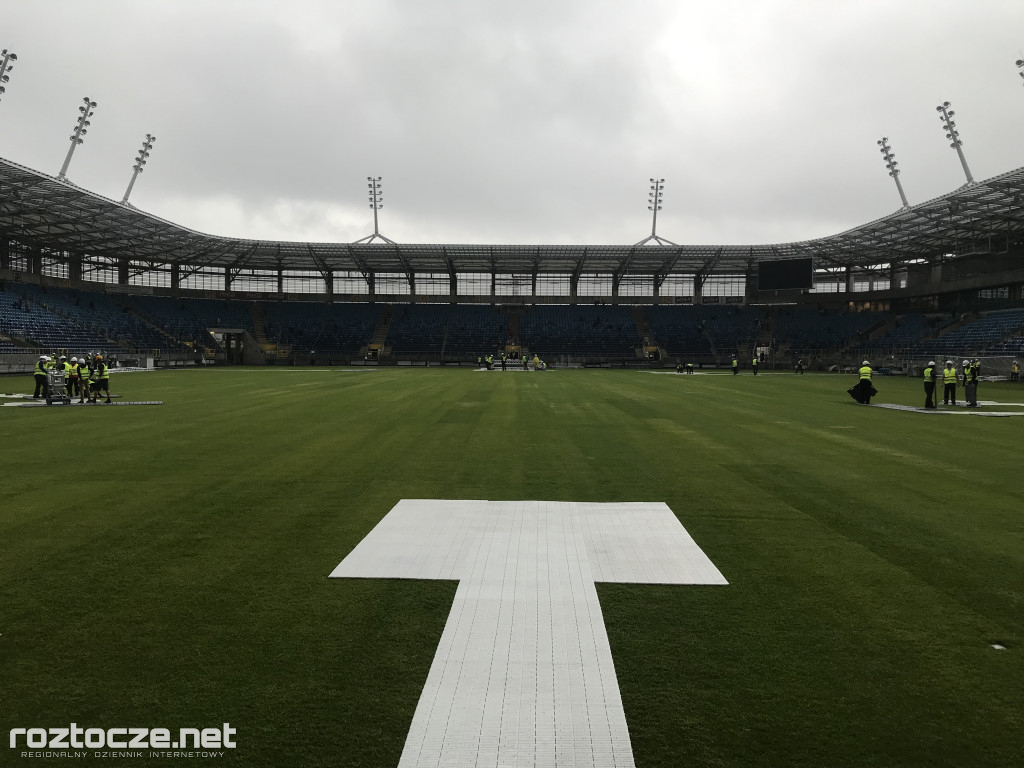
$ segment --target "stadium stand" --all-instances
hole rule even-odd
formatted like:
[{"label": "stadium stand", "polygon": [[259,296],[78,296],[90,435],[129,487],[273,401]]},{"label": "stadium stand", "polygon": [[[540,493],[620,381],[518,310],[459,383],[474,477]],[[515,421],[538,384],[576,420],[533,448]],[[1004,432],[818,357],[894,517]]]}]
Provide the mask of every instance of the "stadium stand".
[{"label": "stadium stand", "polygon": [[627,307],[602,305],[588,306],[556,305],[538,305],[522,314],[519,323],[520,342],[531,352],[543,358],[553,356],[572,356],[582,358],[601,358],[607,360],[635,359],[641,340],[632,311]]},{"label": "stadium stand", "polygon": [[391,320],[387,341],[393,354],[441,355],[448,318],[448,305],[438,304],[397,305]]},{"label": "stadium stand", "polygon": [[509,321],[507,313],[491,306],[477,305],[451,305],[448,326],[444,347],[445,358],[473,358],[502,349],[509,342]]},{"label": "stadium stand", "polygon": [[3,310],[0,314],[0,332],[7,336],[22,339],[35,347],[52,349],[63,348],[86,351],[119,352],[125,349],[112,338],[112,330],[95,310],[95,302],[102,302],[101,294],[88,294],[83,306],[81,298],[63,289],[43,290],[33,285],[22,285],[17,293],[7,291],[3,293]]},{"label": "stadium stand", "polygon": [[125,296],[124,300],[127,307],[148,323],[163,329],[172,344],[179,346],[186,344],[209,348],[217,346],[208,329],[219,327],[239,328],[254,333],[254,327],[248,302],[193,298],[185,299],[150,296]]},{"label": "stadium stand", "polygon": [[668,355],[681,356],[705,355],[711,353],[711,341],[705,330],[705,319],[696,307],[652,306],[644,309],[644,314],[652,335],[652,341],[662,348]]},{"label": "stadium stand", "polygon": [[355,303],[268,302],[264,305],[266,323],[267,339],[273,343],[319,354],[357,355],[368,344],[381,317],[382,306],[374,303],[365,304]]},{"label": "stadium stand", "polygon": [[920,343],[915,347],[919,352],[959,356],[971,356],[981,353],[1012,352],[1017,350],[1004,348],[1003,342],[1007,337],[1012,338],[1024,331],[1024,310],[1018,309],[993,312],[964,323],[958,328],[935,339]]},{"label": "stadium stand", "polygon": [[879,312],[839,313],[805,307],[781,307],[776,314],[772,330],[776,343],[787,348],[792,354],[811,354],[823,351],[838,349],[851,344],[856,344],[870,328],[884,319],[884,313]]}]

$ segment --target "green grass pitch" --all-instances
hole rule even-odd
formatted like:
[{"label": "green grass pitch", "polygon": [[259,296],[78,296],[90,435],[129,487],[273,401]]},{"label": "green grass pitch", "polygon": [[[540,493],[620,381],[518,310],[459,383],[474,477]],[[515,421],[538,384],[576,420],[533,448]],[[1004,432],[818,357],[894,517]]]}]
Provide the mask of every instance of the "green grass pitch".
[{"label": "green grass pitch", "polygon": [[[331,571],[401,498],[665,501],[731,584],[726,587],[598,585],[638,767],[657,766],[1007,766],[1024,764],[1024,513],[1021,483],[1024,418],[932,416],[857,406],[845,392],[853,377],[833,375],[667,375],[615,370],[501,374],[452,369],[235,368],[114,375],[114,391],[130,400],[163,400],[163,407],[0,408],[0,765],[22,764],[5,742],[9,728],[67,726],[209,727],[231,722],[239,744],[221,762],[249,766],[395,766],[456,588],[450,581],[328,580]],[[882,377],[877,402],[922,403],[921,381]],[[981,383],[981,399],[1024,403],[1020,385]],[[28,376],[0,381],[6,389],[31,387]]]}]

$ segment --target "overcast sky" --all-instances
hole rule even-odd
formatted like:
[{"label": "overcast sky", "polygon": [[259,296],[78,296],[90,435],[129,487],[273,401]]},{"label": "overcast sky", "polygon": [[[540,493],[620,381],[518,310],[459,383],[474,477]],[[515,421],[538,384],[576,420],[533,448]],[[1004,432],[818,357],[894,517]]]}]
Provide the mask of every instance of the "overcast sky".
[{"label": "overcast sky", "polygon": [[610,0],[74,0],[0,0],[0,46],[19,55],[0,103],[0,156],[52,175],[60,170],[83,96],[99,102],[85,143],[76,150],[67,178],[91,191],[120,201],[130,179],[135,155],[147,131],[158,139],[130,199],[139,209],[210,234],[265,239],[349,242],[374,232],[366,176],[384,177],[380,232],[399,242],[625,244],[650,235],[649,177],[667,179],[657,234],[684,244],[789,242],[833,234],[894,212],[901,204],[875,141],[890,138],[910,204],[951,192],[966,180],[934,107],[951,101],[971,171],[978,181],[1024,166],[1024,85],[1014,61],[1024,55],[1024,3],[1020,0],[738,0],[614,2]]}]

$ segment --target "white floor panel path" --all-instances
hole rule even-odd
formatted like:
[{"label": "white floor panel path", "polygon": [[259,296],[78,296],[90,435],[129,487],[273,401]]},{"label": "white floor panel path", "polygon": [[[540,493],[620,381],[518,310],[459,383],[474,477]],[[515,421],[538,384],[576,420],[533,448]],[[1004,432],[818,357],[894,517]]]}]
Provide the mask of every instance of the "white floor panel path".
[{"label": "white floor panel path", "polygon": [[609,504],[525,501],[519,502],[402,500],[330,575],[334,577],[375,578],[459,579],[459,586],[407,738],[399,768],[450,768],[495,766],[634,766],[634,762],[615,671],[595,585],[597,581],[663,584],[726,584],[725,579],[695,543],[667,506],[658,502]]}]

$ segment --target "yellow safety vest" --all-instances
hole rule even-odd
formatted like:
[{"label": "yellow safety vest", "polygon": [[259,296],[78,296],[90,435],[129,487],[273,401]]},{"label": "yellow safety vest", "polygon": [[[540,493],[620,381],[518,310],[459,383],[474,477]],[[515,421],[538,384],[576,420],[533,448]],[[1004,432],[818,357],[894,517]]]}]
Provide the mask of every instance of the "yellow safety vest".
[{"label": "yellow safety vest", "polygon": [[944,384],[957,384],[957,374],[955,368],[948,368],[948,367],[943,370],[943,378]]},{"label": "yellow safety vest", "polygon": [[924,378],[925,382],[935,382],[935,374],[933,366],[929,366],[924,369]]},{"label": "yellow safety vest", "polygon": [[100,381],[108,378],[108,368],[105,363],[99,362],[94,368],[91,375],[92,381]]},{"label": "yellow safety vest", "polygon": [[859,376],[861,380],[866,380],[870,381],[872,374],[872,370],[870,366],[862,366],[859,370]]}]

